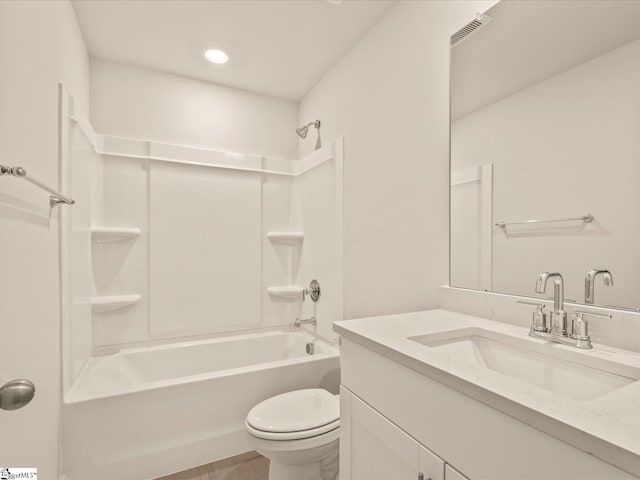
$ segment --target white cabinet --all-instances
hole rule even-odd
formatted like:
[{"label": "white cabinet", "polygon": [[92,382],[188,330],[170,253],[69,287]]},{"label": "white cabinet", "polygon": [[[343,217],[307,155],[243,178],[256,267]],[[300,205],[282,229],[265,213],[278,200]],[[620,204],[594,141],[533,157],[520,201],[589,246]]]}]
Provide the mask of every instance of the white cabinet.
[{"label": "white cabinet", "polygon": [[341,392],[341,408],[340,479],[345,480],[415,480],[422,478],[426,480],[444,480],[444,466],[443,461],[383,416],[342,387]]},{"label": "white cabinet", "polygon": [[420,445],[419,466],[420,464],[419,471],[423,476],[418,478],[420,480],[450,480],[446,473],[446,465],[443,460],[422,445]]},{"label": "white cabinet", "polygon": [[[597,458],[469,397],[364,346],[343,337],[341,348],[341,407],[341,480],[380,479],[409,480],[418,478],[417,474],[422,471],[426,480],[465,480],[484,479],[507,480],[517,479],[558,480],[626,480],[639,479]],[[432,471],[422,463],[429,455],[435,458],[439,467]],[[427,447],[423,454],[420,445]],[[376,472],[385,472],[383,477]]]}]

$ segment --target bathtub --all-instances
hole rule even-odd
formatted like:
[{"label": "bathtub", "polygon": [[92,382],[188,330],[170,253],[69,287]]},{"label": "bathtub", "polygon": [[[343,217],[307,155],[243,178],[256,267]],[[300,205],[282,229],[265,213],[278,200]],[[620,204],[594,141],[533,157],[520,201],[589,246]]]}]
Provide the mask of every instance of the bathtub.
[{"label": "bathtub", "polygon": [[[295,389],[321,387],[337,393],[339,382],[339,353],[335,347],[303,331],[279,331],[258,333],[141,348],[124,349],[114,354],[90,358],[65,396],[63,405],[62,470],[69,480],[98,480],[111,478],[138,480],[155,478],[251,450],[244,428],[244,420],[247,413],[255,404],[271,396]],[[314,355],[308,355],[305,348],[308,342],[314,342]]]}]

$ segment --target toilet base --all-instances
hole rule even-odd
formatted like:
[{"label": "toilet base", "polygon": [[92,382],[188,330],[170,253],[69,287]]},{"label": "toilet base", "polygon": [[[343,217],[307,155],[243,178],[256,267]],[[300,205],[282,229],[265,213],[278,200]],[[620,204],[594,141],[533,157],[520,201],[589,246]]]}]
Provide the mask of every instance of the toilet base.
[{"label": "toilet base", "polygon": [[304,464],[287,464],[271,459],[269,469],[269,480],[338,480],[339,460],[339,448],[334,448],[327,456],[315,462]]},{"label": "toilet base", "polygon": [[269,480],[337,480],[339,468],[339,428],[325,434],[305,439],[290,441],[282,441],[266,440],[250,436],[250,440],[256,451],[270,460]]},{"label": "toilet base", "polygon": [[[247,433],[254,449],[270,460],[269,480],[338,480],[339,466],[339,442],[340,436],[338,395],[334,396],[326,391],[318,392],[316,388],[288,393],[274,397],[260,404],[250,411],[245,422]],[[330,422],[325,424],[301,423],[308,426],[303,430],[290,429],[278,432],[268,431],[273,426],[259,429],[249,422],[255,409],[264,408],[267,402],[275,403],[271,406],[272,412],[266,412],[277,419],[270,423],[276,423],[291,410],[297,411],[296,416],[305,417],[305,413],[298,406],[303,405],[314,405],[318,396],[332,408],[327,418],[321,419]],[[254,422],[264,423],[264,418],[254,414]],[[290,403],[293,397],[299,404]],[[297,399],[306,395],[308,398]]]}]

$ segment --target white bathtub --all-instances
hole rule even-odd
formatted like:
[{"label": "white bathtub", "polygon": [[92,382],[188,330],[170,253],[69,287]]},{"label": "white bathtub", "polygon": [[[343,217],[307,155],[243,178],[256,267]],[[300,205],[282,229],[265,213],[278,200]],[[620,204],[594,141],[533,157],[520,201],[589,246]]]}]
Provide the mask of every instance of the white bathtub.
[{"label": "white bathtub", "polygon": [[315,353],[308,356],[304,347],[315,338],[301,331],[297,332],[266,332],[160,346],[124,350],[111,355],[90,358],[65,398],[63,409],[63,471],[69,480],[97,480],[112,478],[137,480],[150,479],[251,450],[243,425],[246,414],[255,404],[271,396],[290,390],[320,386],[337,393],[339,381],[339,354],[335,348],[320,340],[314,341]]}]

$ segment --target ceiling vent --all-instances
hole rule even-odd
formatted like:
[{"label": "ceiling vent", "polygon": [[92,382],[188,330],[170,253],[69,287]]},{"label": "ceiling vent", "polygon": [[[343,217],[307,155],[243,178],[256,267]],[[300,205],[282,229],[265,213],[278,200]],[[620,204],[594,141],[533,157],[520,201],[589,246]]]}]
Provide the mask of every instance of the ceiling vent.
[{"label": "ceiling vent", "polygon": [[478,16],[473,20],[456,32],[451,36],[451,46],[454,46],[460,43],[469,37],[491,21],[493,19],[491,17],[485,14],[478,14]]}]

